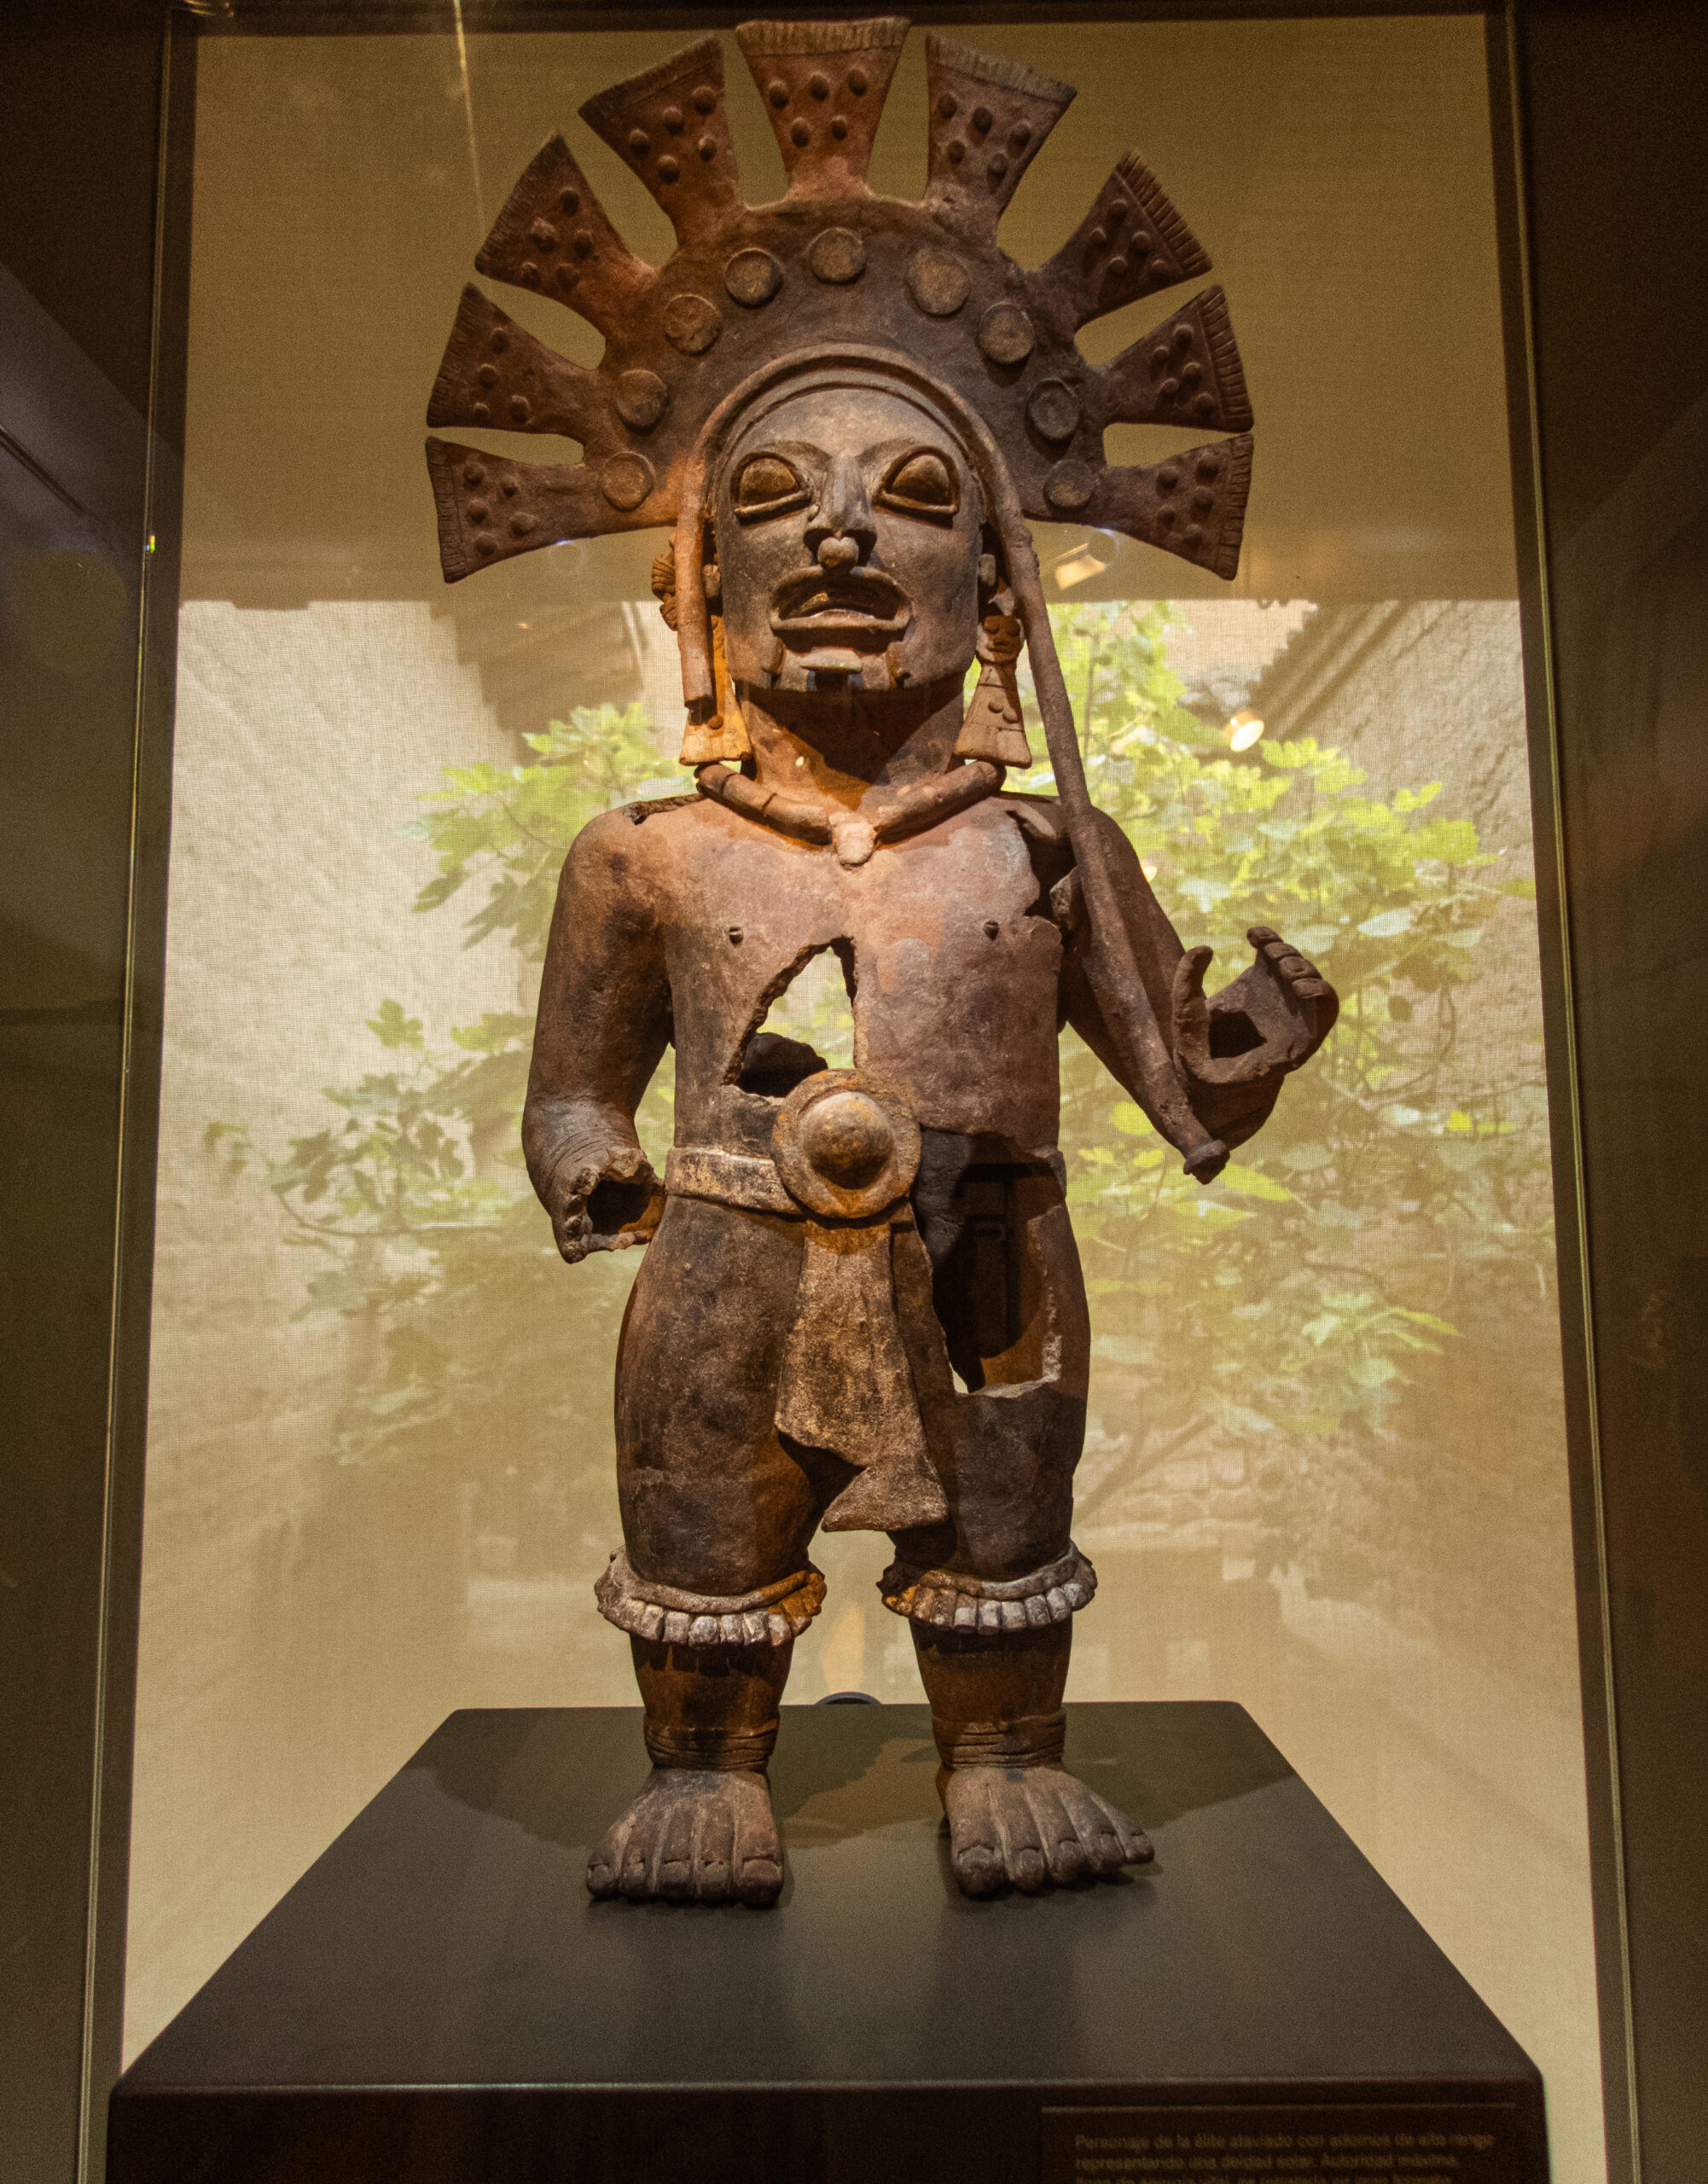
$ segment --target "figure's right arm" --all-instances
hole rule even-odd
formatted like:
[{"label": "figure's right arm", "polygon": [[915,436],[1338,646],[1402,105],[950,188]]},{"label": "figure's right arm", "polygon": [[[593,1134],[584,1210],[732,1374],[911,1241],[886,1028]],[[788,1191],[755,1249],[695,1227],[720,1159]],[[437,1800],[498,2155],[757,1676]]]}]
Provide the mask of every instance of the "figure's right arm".
[{"label": "figure's right arm", "polygon": [[660,921],[632,819],[621,810],[593,820],[576,839],[562,870],[543,971],[522,1136],[528,1169],[564,1259],[575,1263],[590,1252],[646,1243],[662,1211],[662,1194],[635,1131],[634,1114],[671,1035],[671,997]]}]

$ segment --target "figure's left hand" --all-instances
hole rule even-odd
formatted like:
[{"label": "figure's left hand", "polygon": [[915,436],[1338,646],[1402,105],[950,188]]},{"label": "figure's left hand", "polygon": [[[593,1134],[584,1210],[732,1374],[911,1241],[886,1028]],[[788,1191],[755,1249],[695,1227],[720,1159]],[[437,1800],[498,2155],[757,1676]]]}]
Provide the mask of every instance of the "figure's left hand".
[{"label": "figure's left hand", "polygon": [[1205,946],[1187,950],[1176,967],[1172,998],[1175,1055],[1189,1083],[1219,1088],[1251,1084],[1298,1069],[1321,1045],[1338,1017],[1338,995],[1313,965],[1266,926],[1247,930],[1256,960],[1244,974],[1211,1000],[1203,994],[1203,978],[1214,951]]}]

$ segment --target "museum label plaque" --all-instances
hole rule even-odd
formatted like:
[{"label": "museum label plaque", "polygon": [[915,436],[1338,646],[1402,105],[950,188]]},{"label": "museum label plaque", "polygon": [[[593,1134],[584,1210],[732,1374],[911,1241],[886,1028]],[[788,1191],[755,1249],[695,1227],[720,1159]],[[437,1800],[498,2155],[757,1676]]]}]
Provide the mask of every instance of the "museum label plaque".
[{"label": "museum label plaque", "polygon": [[1304,2184],[1391,2184],[1400,2179],[1451,2179],[1454,2184],[1502,2184],[1532,2175],[1527,2146],[1513,2104],[1351,2104],[1254,2106],[1242,2104],[1046,2108],[1043,2115],[1043,2184],[1152,2184],[1152,2179],[1287,2179]]}]

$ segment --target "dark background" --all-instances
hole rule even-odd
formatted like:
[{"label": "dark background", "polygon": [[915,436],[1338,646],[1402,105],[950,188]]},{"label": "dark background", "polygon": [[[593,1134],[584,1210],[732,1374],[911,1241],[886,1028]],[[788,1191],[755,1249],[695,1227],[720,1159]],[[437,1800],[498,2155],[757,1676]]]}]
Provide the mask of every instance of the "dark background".
[{"label": "dark background", "polygon": [[[1697,2184],[1708,2134],[1708,1874],[1700,1852],[1708,1778],[1708,1183],[1691,1134],[1708,1061],[1708,182],[1699,142],[1708,18],[1699,8],[1526,0],[1490,29],[1498,127],[1510,115],[1508,287],[1521,552],[1554,1102],[1560,1205],[1612,2175]],[[171,311],[186,232],[188,162],[160,192],[158,147],[189,113],[198,9],[176,11],[168,79],[161,6],[34,2],[0,15],[0,2152],[19,2184],[101,2174],[101,2117],[119,2059],[152,1183],[168,800],[182,327]],[[408,9],[312,9],[269,0],[240,20],[298,27],[407,21]],[[744,10],[606,9],[586,20],[728,23]],[[1042,15],[986,5],[913,10],[922,20]],[[1078,15],[1246,12],[1205,7],[1060,9]],[[469,23],[490,27],[497,11],[469,0]]]}]

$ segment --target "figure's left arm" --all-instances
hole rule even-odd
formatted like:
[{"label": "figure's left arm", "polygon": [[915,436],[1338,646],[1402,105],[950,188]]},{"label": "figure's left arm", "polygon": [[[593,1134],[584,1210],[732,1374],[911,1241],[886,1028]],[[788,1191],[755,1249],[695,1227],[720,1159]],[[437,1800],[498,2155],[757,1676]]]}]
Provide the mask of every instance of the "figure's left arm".
[{"label": "figure's left arm", "polygon": [[[1205,996],[1202,979],[1213,952],[1207,946],[1185,950],[1153,892],[1135,851],[1115,822],[1101,816],[1117,892],[1143,984],[1193,1108],[1207,1130],[1231,1148],[1250,1138],[1272,1112],[1286,1077],[1311,1059],[1339,1016],[1339,996],[1314,966],[1269,926],[1248,929],[1255,959],[1246,971],[1212,996]],[[1082,967],[1085,912],[1077,903],[1064,973],[1068,1019],[1120,1082],[1113,1046]],[[1076,874],[1070,894],[1078,897]]]}]

